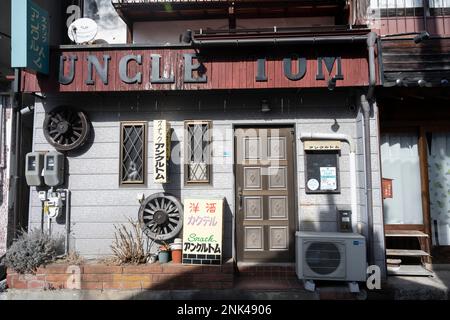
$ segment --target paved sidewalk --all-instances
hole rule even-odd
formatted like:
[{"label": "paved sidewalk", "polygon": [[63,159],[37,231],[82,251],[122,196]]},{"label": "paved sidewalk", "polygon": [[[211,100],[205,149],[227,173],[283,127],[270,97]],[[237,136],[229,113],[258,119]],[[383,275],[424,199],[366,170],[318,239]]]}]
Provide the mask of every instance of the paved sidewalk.
[{"label": "paved sidewalk", "polygon": [[347,287],[343,282],[342,284],[317,282],[316,291],[312,292],[305,290],[300,280],[296,283],[270,280],[264,281],[254,281],[247,279],[237,279],[234,289],[219,290],[103,290],[8,290],[0,294],[0,300],[296,300],[332,300],[336,299],[355,300],[449,300],[450,271],[447,267],[440,270],[435,268],[435,277],[389,277],[387,282],[382,283],[382,289],[376,291],[364,290],[363,285],[359,294],[350,294]]}]

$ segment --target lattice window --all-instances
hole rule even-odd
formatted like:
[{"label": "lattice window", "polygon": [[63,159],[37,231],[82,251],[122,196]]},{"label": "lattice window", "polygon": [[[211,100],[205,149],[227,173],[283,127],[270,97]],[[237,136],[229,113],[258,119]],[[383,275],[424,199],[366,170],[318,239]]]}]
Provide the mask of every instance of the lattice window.
[{"label": "lattice window", "polygon": [[205,183],[210,183],[211,179],[211,151],[210,147],[211,141],[211,121],[189,121],[185,123],[185,148],[186,152],[185,169],[185,180],[186,184]]},{"label": "lattice window", "polygon": [[121,122],[121,133],[120,172],[120,184],[144,184],[146,175],[146,147],[147,127],[147,123],[143,122]]}]

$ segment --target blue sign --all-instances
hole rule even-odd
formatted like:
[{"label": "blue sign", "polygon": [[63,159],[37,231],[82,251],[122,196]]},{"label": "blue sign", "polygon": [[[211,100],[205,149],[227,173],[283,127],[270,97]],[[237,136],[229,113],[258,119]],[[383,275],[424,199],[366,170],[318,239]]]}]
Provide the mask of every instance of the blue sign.
[{"label": "blue sign", "polygon": [[28,70],[48,74],[49,72],[49,17],[48,12],[44,10],[30,0],[14,0],[12,3],[12,21],[11,25],[12,33],[12,57],[11,66],[14,68],[24,68]]}]

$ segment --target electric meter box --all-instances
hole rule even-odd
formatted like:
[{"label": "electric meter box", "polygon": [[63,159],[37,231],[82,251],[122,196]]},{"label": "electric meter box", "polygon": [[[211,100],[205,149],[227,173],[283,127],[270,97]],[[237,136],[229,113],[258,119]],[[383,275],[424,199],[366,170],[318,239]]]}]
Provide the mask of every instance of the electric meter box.
[{"label": "electric meter box", "polygon": [[25,173],[26,181],[29,186],[42,186],[43,182],[42,175],[42,171],[44,164],[44,154],[37,152],[31,152],[26,155],[26,161],[25,166],[26,164]]},{"label": "electric meter box", "polygon": [[45,154],[44,163],[44,178],[45,184],[52,187],[60,185],[64,183],[64,155],[56,151],[52,151]]},{"label": "electric meter box", "polygon": [[337,216],[338,224],[338,228],[339,232],[353,232],[352,225],[352,213],[351,209],[347,208],[336,208],[338,217]]}]

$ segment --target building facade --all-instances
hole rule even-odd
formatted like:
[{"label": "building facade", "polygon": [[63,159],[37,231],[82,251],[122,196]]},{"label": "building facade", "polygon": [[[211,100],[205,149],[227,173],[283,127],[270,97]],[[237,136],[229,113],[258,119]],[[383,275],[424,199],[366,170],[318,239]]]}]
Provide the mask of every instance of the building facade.
[{"label": "building facade", "polygon": [[10,5],[9,1],[4,1],[1,5],[0,40],[0,45],[2,49],[0,52],[0,144],[1,148],[0,153],[0,258],[6,252],[8,231],[11,221],[12,221],[9,208],[9,183],[10,179],[9,168],[9,163],[11,144],[11,81],[8,76],[14,75],[10,67],[10,55],[9,50],[2,50],[10,47],[10,38],[11,34],[10,30]]},{"label": "building facade", "polygon": [[[57,150],[64,154],[64,189],[70,190],[70,249],[90,258],[110,255],[115,225],[139,218],[149,234],[167,235],[168,241],[183,234],[173,232],[181,221],[172,206],[190,199],[223,199],[223,260],[233,259],[238,267],[244,263],[295,263],[295,231],[338,232],[338,210],[350,211],[352,229],[367,238],[369,264],[378,264],[384,273],[385,253],[379,144],[379,111],[373,92],[381,83],[377,37],[367,26],[360,25],[366,8],[347,1],[319,1],[312,7],[308,1],[285,2],[269,1],[195,1],[113,1],[111,5],[126,24],[126,43],[113,43],[114,35],[105,40],[110,43],[62,45],[52,49],[49,76],[37,75],[24,71],[21,77],[21,92],[35,95],[31,151],[44,153]],[[38,193],[46,188],[31,186],[29,201],[29,229],[42,227],[43,206]],[[162,121],[169,126],[170,158],[166,167],[155,149],[157,127]],[[52,232],[65,234],[66,221],[57,218],[52,224]],[[156,207],[150,200],[151,195],[157,197]],[[97,8],[105,4],[97,0]]]},{"label": "building facade", "polygon": [[427,274],[423,267],[430,268],[429,263],[448,263],[449,228],[448,167],[448,142],[449,126],[447,109],[449,96],[448,81],[449,77],[448,52],[450,25],[450,3],[446,1],[391,2],[371,1],[372,8],[379,17],[377,27],[381,36],[382,66],[382,85],[377,92],[377,99],[380,110],[380,138],[382,178],[385,186],[393,192],[387,192],[384,201],[384,210],[388,263],[388,268],[391,274]]}]

